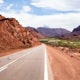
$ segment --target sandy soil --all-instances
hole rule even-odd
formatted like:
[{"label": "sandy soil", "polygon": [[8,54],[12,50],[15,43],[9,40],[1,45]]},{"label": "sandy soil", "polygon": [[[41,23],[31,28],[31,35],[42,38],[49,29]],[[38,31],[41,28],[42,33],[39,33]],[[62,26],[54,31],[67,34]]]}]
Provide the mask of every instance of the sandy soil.
[{"label": "sandy soil", "polygon": [[49,59],[53,74],[54,80],[80,80],[80,54],[78,53],[70,52],[68,51],[66,52],[58,48],[47,46],[45,47],[47,47],[47,51]]}]

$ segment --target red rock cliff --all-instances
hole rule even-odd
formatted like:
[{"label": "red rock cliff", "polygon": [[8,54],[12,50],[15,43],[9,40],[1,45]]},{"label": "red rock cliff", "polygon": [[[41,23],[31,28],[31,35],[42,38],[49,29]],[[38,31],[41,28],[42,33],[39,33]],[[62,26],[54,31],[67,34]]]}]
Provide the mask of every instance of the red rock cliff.
[{"label": "red rock cliff", "polygon": [[29,31],[20,25],[18,21],[14,18],[6,18],[0,15],[0,50],[3,50],[13,48],[28,47],[34,46],[40,44],[40,43],[37,38],[32,35]]}]

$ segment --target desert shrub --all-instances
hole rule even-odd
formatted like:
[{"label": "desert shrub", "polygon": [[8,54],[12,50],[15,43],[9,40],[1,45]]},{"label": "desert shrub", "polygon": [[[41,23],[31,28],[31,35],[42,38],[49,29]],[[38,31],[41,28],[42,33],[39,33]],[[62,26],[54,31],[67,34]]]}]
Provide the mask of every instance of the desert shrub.
[{"label": "desert shrub", "polygon": [[72,41],[68,40],[63,40],[56,38],[47,38],[39,40],[43,43],[48,44],[54,46],[58,46],[56,47],[60,46],[63,47],[67,47],[71,49],[78,48],[80,48],[80,41],[78,40],[74,41],[76,40],[70,40]]}]

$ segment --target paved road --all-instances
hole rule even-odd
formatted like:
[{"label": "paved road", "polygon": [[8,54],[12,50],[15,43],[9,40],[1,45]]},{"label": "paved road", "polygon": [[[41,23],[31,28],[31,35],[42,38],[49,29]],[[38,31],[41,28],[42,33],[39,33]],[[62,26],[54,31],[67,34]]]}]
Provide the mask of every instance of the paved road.
[{"label": "paved road", "polygon": [[14,54],[9,55],[4,57],[0,57],[0,80],[44,80],[44,68],[45,64],[44,66],[45,60],[45,54],[44,56],[45,52],[44,45],[42,45],[40,46],[26,50],[18,52]]}]

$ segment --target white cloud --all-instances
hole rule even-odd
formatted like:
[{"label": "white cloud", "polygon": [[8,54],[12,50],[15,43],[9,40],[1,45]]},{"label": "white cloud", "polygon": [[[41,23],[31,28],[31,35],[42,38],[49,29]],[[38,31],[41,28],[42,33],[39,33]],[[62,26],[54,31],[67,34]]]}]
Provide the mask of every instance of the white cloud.
[{"label": "white cloud", "polygon": [[28,12],[32,10],[31,9],[30,6],[23,6],[23,10],[24,12]]},{"label": "white cloud", "polygon": [[[17,13],[16,9],[15,11],[11,9],[14,5],[15,4],[11,4],[7,6],[6,9],[10,11],[5,11],[1,12],[0,10],[0,14],[1,14],[6,17],[13,17],[17,19],[23,26],[28,26],[37,27],[41,27],[46,25],[51,27],[54,28],[65,28],[69,30],[71,30],[77,26],[80,25],[80,13],[71,13],[61,14],[47,15],[43,15],[39,16],[41,15],[30,14],[27,12],[31,11],[31,7],[30,6],[26,6],[26,5],[22,7],[22,9]],[[31,3],[34,5],[38,7],[49,8],[60,10],[66,10],[64,11],[69,10],[79,10],[80,8],[80,4],[79,6],[80,0],[71,0],[73,1],[65,0],[57,0],[59,1],[55,0],[35,0],[35,2]],[[1,3],[2,0],[0,0]]]},{"label": "white cloud", "polygon": [[72,1],[68,0],[32,0],[32,3],[31,4],[37,7],[47,8],[59,10],[67,11],[72,10],[76,11],[80,11],[80,0],[70,0]]},{"label": "white cloud", "polygon": [[0,0],[0,3],[4,3],[4,0]]},{"label": "white cloud", "polygon": [[7,10],[11,10],[11,8],[15,5],[13,4],[9,4],[6,8]]},{"label": "white cloud", "polygon": [[54,28],[65,28],[69,30],[71,30],[76,27],[80,24],[80,13],[72,13],[64,14],[50,15],[46,15],[42,16],[30,14],[23,12],[19,13],[11,12],[6,13],[4,12],[0,12],[1,14],[7,17],[13,17],[17,19],[23,26],[28,26],[37,27],[41,27],[46,25],[51,27]]}]

